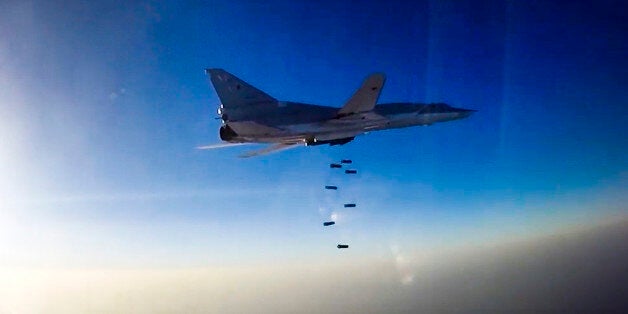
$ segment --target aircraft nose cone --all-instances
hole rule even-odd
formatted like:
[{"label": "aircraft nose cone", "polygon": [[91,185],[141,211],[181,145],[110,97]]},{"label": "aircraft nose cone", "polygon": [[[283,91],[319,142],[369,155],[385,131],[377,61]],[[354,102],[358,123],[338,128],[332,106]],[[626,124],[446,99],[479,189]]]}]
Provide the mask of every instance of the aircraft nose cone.
[{"label": "aircraft nose cone", "polygon": [[478,111],[477,110],[465,109],[459,109],[458,113],[460,117],[461,118],[465,118],[470,116],[474,113]]}]

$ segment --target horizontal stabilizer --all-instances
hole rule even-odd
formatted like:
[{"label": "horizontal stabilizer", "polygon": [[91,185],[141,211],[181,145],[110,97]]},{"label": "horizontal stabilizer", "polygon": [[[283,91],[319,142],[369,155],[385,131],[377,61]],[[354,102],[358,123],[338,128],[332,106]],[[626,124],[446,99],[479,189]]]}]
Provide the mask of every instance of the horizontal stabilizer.
[{"label": "horizontal stabilizer", "polygon": [[298,147],[304,145],[303,143],[280,143],[276,144],[270,145],[262,149],[254,151],[250,151],[243,154],[238,157],[245,158],[246,158],[258,156],[265,155],[289,149]]},{"label": "horizontal stabilizer", "polygon": [[216,143],[218,144],[213,144],[202,146],[195,147],[198,149],[203,150],[215,149],[231,147],[245,145],[250,144],[252,143]]},{"label": "horizontal stabilizer", "polygon": [[380,73],[376,73],[367,77],[364,81],[362,85],[339,111],[337,115],[341,117],[357,113],[372,111],[376,104],[384,84],[385,80],[384,74]]}]

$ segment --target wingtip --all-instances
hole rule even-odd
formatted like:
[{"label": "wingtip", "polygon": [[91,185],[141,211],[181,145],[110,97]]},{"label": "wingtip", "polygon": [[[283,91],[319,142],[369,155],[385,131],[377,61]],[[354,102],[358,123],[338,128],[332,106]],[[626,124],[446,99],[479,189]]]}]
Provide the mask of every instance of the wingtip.
[{"label": "wingtip", "polygon": [[254,156],[256,156],[257,151],[247,151],[237,156],[238,158],[247,159],[245,158],[250,158]]}]

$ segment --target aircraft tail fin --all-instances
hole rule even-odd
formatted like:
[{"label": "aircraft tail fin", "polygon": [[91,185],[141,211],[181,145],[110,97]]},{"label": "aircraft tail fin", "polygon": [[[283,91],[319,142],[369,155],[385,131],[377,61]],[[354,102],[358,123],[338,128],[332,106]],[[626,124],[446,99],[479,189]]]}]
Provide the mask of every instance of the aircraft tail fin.
[{"label": "aircraft tail fin", "polygon": [[222,104],[219,114],[222,116],[223,120],[237,120],[239,116],[245,115],[248,113],[254,113],[258,110],[263,110],[270,107],[276,107],[277,100],[271,96],[247,83],[230,73],[222,69],[213,68],[206,70]]},{"label": "aircraft tail fin", "polygon": [[366,78],[361,86],[338,112],[338,116],[340,117],[358,113],[371,111],[376,104],[382,89],[385,81],[385,77],[383,73],[374,73]]}]

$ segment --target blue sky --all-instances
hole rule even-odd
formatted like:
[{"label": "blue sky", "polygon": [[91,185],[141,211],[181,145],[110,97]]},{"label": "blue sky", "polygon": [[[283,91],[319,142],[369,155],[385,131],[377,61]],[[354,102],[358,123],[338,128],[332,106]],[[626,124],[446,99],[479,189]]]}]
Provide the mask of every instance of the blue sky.
[{"label": "blue sky", "polygon": [[[1,194],[6,233],[3,257],[8,264],[107,266],[193,265],[305,260],[336,255],[336,241],[351,242],[358,256],[385,256],[393,245],[410,250],[495,240],[515,235],[524,236],[625,214],[627,174],[627,75],[625,11],[620,2],[579,3],[436,1],[396,4],[373,2],[288,3],[281,1],[162,3],[144,2],[66,3],[17,1],[0,4],[0,78]],[[440,102],[480,111],[469,119],[422,128],[404,129],[368,134],[345,146],[304,148],[246,160],[235,158],[244,148],[200,152],[193,147],[217,142],[219,122],[214,119],[219,101],[203,71],[208,67],[222,67],[277,98],[340,107],[367,74],[378,71],[387,73],[387,82],[379,102],[405,101]],[[348,197],[360,204],[355,211],[336,210],[346,221],[326,231],[320,225],[328,210]],[[354,158],[361,175],[351,180],[330,172],[326,163],[342,158]],[[324,195],[323,184],[340,180],[349,192],[336,196]]]}]

